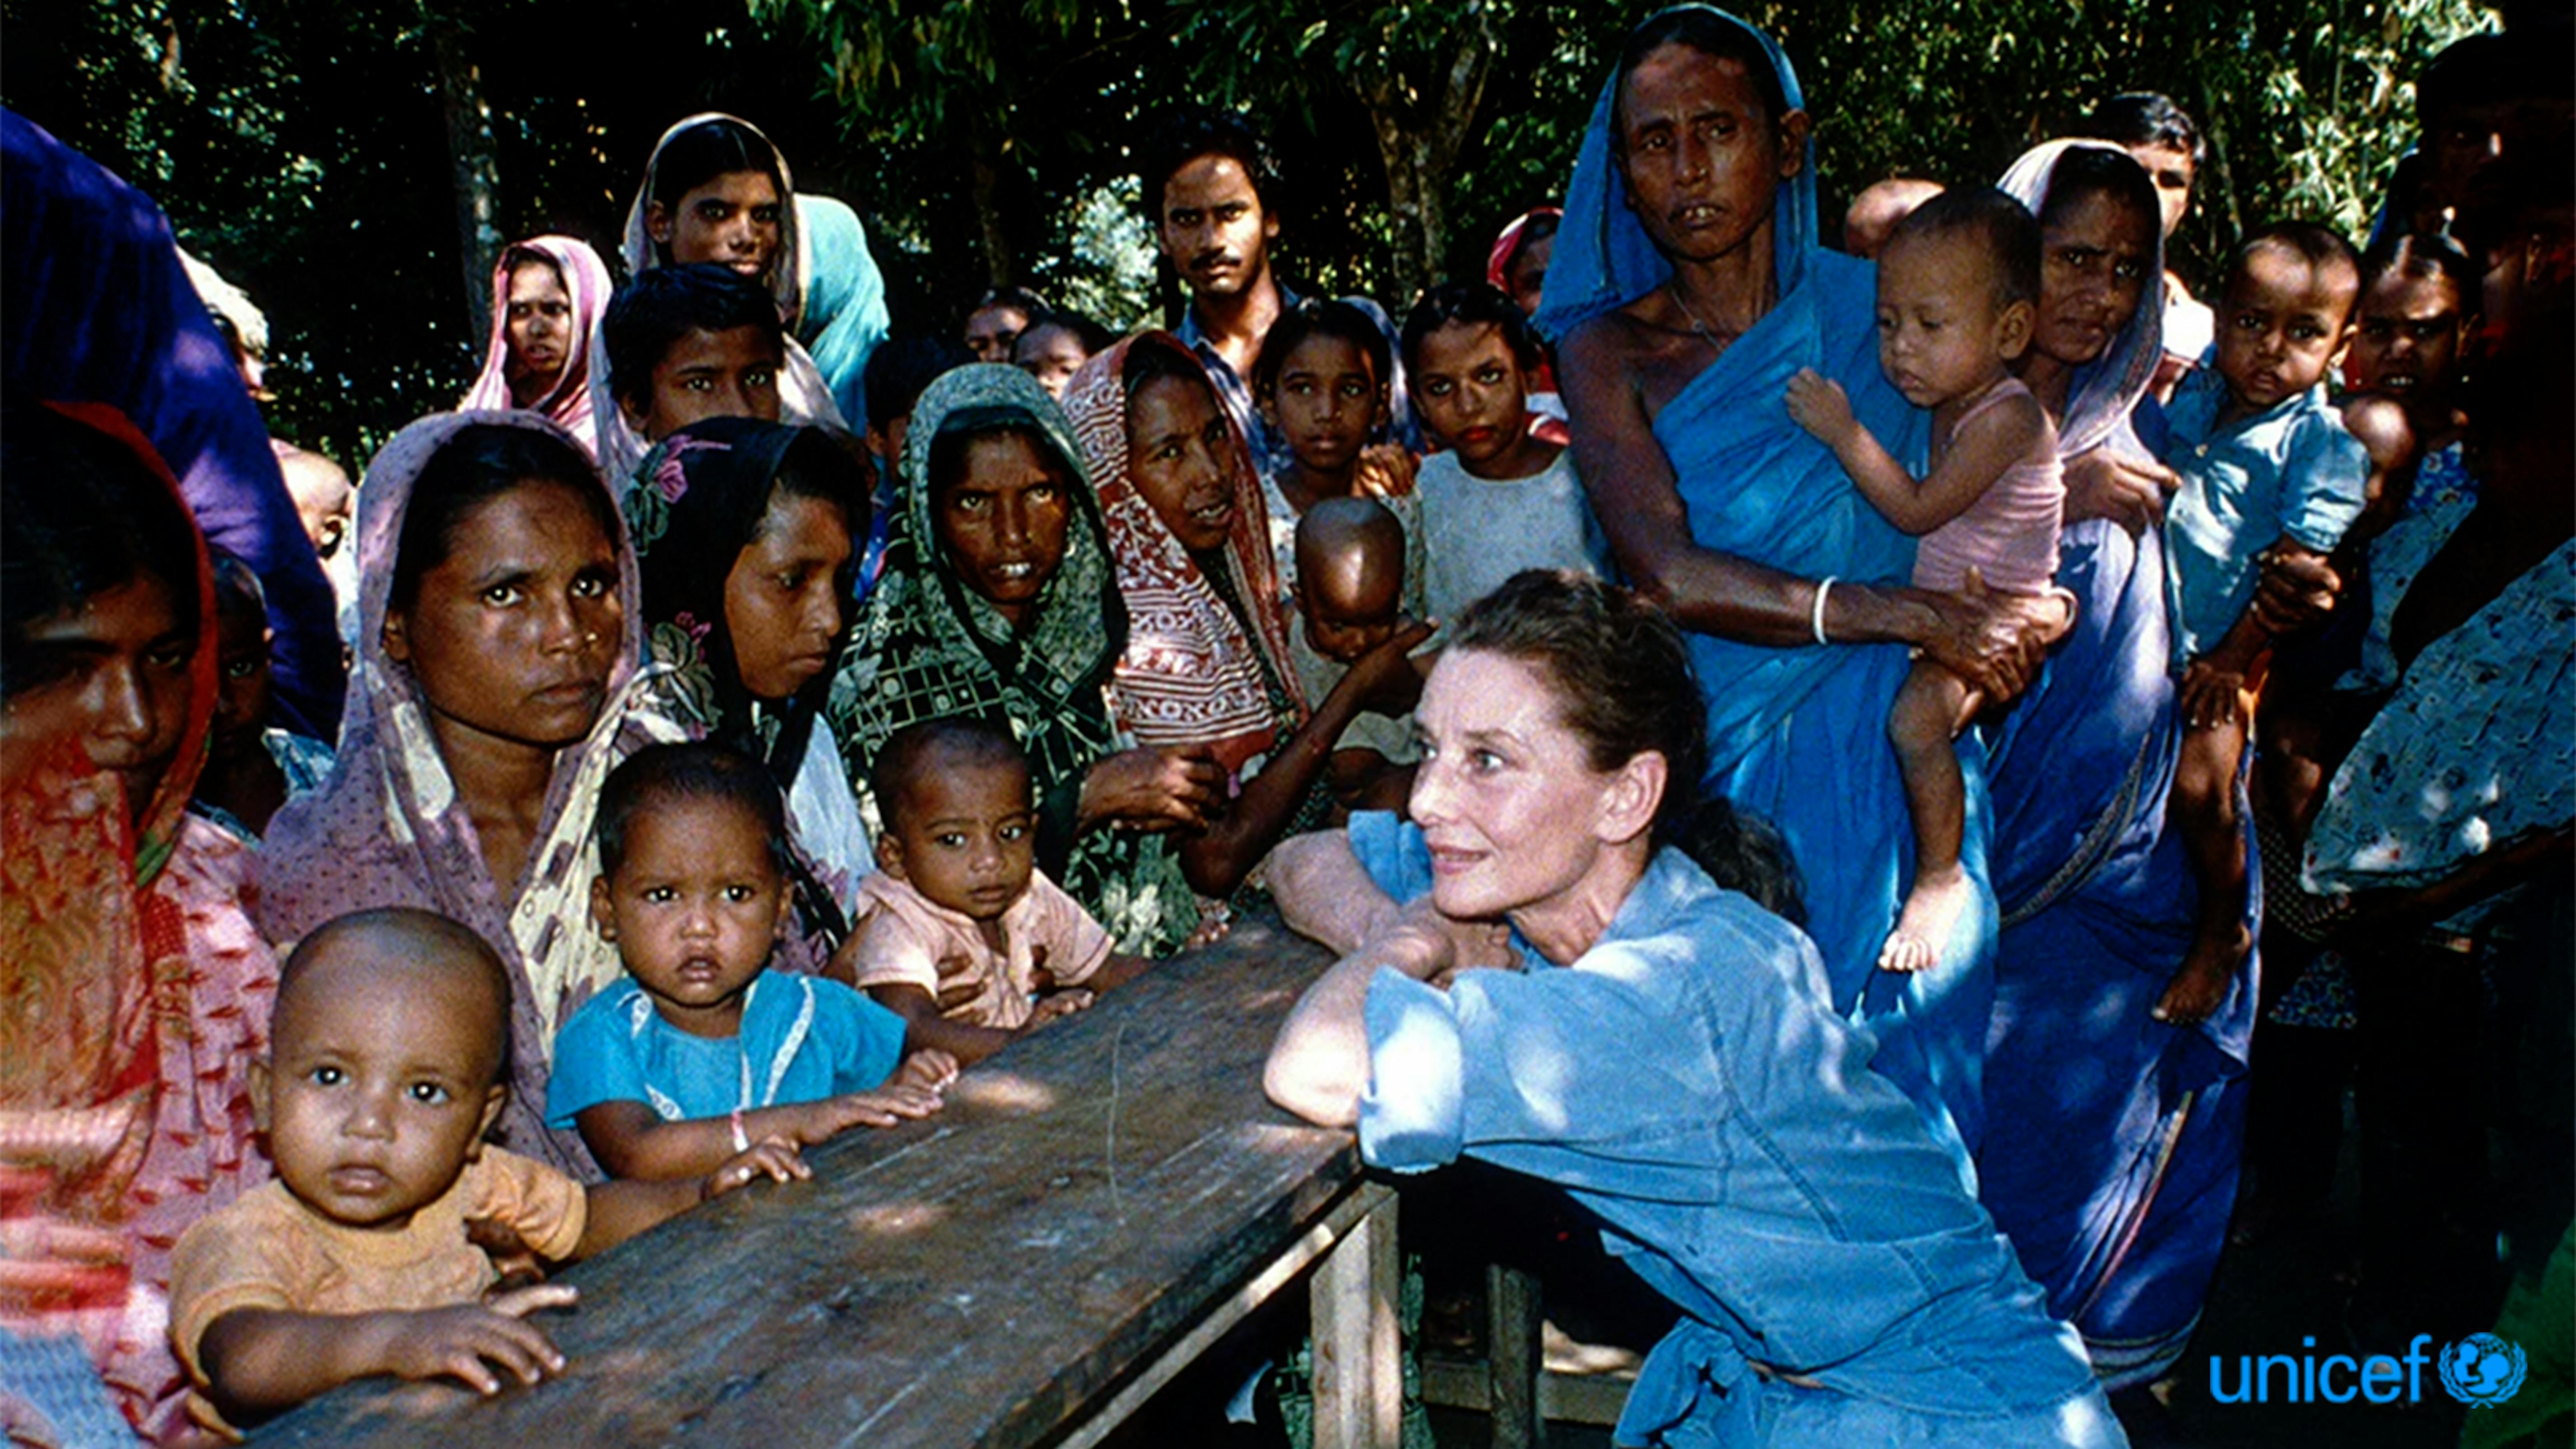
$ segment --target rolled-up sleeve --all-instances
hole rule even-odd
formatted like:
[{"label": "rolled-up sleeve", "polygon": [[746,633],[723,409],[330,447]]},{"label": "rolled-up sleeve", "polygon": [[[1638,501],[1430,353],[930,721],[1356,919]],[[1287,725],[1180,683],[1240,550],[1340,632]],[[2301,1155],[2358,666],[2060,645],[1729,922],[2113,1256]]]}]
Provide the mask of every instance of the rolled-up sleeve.
[{"label": "rolled-up sleeve", "polygon": [[1381,968],[1372,979],[1364,1009],[1372,1076],[1360,1103],[1359,1136],[1365,1161],[1392,1171],[1422,1171],[1454,1161],[1462,1150],[1464,1114],[1461,1035],[1452,996],[1389,968]]},{"label": "rolled-up sleeve", "polygon": [[1403,905],[1429,892],[1433,883],[1428,854],[1419,828],[1390,811],[1353,812],[1346,827],[1346,837],[1354,856],[1370,879],[1396,903]]},{"label": "rolled-up sleeve", "polygon": [[2317,552],[2331,552],[2364,506],[2369,460],[2365,447],[2331,414],[2322,414],[2304,421],[2286,459],[2283,533]]}]

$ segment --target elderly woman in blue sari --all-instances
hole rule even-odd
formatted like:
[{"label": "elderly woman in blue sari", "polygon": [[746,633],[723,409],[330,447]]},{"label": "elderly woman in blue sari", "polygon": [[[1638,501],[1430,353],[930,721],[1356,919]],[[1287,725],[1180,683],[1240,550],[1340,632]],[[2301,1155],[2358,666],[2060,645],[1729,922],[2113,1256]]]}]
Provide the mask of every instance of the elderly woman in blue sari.
[{"label": "elderly woman in blue sari", "polygon": [[1992,904],[1984,883],[1983,755],[1971,738],[1960,746],[1969,804],[1962,858],[1979,893],[1929,971],[1904,977],[1875,969],[1910,870],[1909,818],[1883,721],[1917,647],[2001,700],[2016,694],[2064,615],[2061,603],[1920,592],[1906,586],[1914,544],[1870,509],[1828,451],[1791,421],[1781,399],[1796,370],[1810,366],[1842,383],[1863,422],[1899,456],[1923,457],[1927,423],[1881,377],[1871,269],[1819,248],[1809,125],[1789,62],[1769,39],[1722,12],[1692,5],[1658,13],[1632,33],[1580,151],[1537,325],[1560,340],[1560,372],[1579,471],[1624,573],[1686,627],[1710,704],[1708,787],[1777,822],[1805,878],[1811,930],[1825,959],[1836,1009],[1875,1030],[1879,1068],[1971,1147],[1982,1120],[1979,1072],[1991,993]]}]

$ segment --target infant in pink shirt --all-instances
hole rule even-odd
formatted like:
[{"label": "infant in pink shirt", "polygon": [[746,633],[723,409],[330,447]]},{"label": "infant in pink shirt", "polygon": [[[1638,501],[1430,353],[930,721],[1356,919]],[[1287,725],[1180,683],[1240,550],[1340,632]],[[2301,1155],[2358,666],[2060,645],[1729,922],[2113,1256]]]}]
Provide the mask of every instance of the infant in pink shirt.
[{"label": "infant in pink shirt", "polygon": [[1095,994],[1138,974],[1147,962],[1114,955],[1106,929],[1035,866],[1036,817],[1027,760],[1004,728],[981,720],[943,719],[911,725],[888,740],[872,765],[872,792],[882,816],[876,845],[880,872],[865,879],[858,894],[853,931],[827,970],[906,1018],[913,1039],[971,1062],[989,1056],[1019,1034],[1089,1005]]}]

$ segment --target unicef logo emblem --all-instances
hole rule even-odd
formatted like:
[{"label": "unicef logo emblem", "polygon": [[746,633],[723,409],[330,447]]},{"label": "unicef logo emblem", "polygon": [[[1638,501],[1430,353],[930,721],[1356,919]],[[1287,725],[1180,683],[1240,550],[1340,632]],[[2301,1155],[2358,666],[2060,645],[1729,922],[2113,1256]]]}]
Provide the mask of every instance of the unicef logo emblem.
[{"label": "unicef logo emblem", "polygon": [[2525,1353],[2516,1343],[2482,1331],[2445,1346],[2438,1358],[2439,1374],[2447,1391],[2462,1403],[2489,1407],[2510,1400],[2523,1384],[2526,1371]]}]

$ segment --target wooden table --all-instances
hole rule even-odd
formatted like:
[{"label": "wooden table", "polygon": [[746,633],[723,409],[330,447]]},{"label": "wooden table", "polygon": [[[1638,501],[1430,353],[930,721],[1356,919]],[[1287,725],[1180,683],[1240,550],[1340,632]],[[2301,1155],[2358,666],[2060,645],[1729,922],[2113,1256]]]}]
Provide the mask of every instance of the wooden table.
[{"label": "wooden table", "polygon": [[1266,1103],[1259,1068],[1281,1018],[1326,957],[1275,924],[1254,920],[1213,949],[1164,966],[964,1075],[940,1116],[890,1131],[855,1131],[812,1152],[812,1183],[751,1186],[564,1274],[583,1289],[580,1309],[543,1318],[571,1365],[561,1378],[484,1402],[461,1388],[369,1380],[330,1394],[262,1431],[259,1445],[435,1444],[549,1449],[598,1444],[955,1446],[1092,1445],[1261,1301],[1311,1268],[1318,1449],[1398,1443],[1393,1194],[1363,1177],[1351,1134],[1306,1126]]}]

